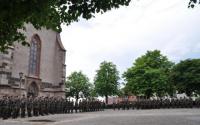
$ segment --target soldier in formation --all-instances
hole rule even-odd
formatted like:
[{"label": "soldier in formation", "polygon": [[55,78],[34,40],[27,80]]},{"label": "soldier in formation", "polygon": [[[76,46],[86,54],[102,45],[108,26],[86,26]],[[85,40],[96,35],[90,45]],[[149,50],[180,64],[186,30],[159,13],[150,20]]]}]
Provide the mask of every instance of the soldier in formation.
[{"label": "soldier in formation", "polygon": [[25,117],[40,116],[52,114],[70,113],[85,112],[99,111],[103,110],[104,103],[100,101],[96,101],[92,100],[93,101],[85,100],[81,101],[78,103],[79,102],[74,103],[74,102],[67,99],[55,97],[38,97],[32,98],[34,97],[30,96],[26,98],[24,94],[21,98],[17,96],[6,96],[0,97],[0,118],[5,119],[12,118],[16,118],[20,117],[24,118]]},{"label": "soldier in formation", "polygon": [[191,99],[193,98],[179,98],[181,99],[174,98],[170,99],[166,98],[168,99],[140,99],[136,101],[126,101],[118,102],[116,105],[115,102],[112,106],[114,111],[117,107],[118,110],[122,109],[123,110],[128,109],[126,110],[133,109],[152,109],[169,108],[200,108],[200,98],[193,100]]},{"label": "soldier in formation", "polygon": [[95,101],[93,100],[91,101],[85,100],[81,101],[79,103],[79,112],[87,112],[102,111],[103,109],[103,102],[99,101]]}]

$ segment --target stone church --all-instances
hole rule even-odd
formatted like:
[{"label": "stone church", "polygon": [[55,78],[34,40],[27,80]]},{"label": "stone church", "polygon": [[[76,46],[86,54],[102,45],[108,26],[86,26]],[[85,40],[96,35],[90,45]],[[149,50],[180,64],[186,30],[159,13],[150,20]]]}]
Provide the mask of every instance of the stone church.
[{"label": "stone church", "polygon": [[0,95],[19,95],[19,96],[23,95],[30,96],[28,95],[37,96],[60,96],[64,97],[65,93],[65,87],[64,85],[66,68],[65,61],[65,55],[66,51],[62,43],[60,38],[60,34],[52,30],[48,30],[44,28],[40,30],[36,30],[31,24],[26,24],[26,32],[23,32],[27,38],[26,40],[30,43],[30,47],[26,46],[22,46],[20,43],[16,43],[5,52],[0,54]]}]

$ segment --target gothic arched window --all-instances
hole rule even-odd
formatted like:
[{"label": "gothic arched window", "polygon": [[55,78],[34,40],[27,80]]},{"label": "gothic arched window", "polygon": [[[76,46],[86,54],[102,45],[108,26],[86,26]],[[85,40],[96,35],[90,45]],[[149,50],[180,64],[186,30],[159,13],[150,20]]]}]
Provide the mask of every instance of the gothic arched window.
[{"label": "gothic arched window", "polygon": [[34,35],[32,38],[30,45],[30,50],[29,65],[29,73],[30,75],[39,76],[40,62],[41,45],[41,43],[40,39],[38,35]]}]

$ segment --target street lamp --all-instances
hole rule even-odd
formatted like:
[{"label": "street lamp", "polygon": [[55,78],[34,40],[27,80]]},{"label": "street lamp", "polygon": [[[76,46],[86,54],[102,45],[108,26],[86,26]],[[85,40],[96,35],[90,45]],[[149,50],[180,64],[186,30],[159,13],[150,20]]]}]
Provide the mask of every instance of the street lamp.
[{"label": "street lamp", "polygon": [[19,73],[20,81],[20,98],[21,96],[21,86],[22,82],[23,74],[22,72]]}]

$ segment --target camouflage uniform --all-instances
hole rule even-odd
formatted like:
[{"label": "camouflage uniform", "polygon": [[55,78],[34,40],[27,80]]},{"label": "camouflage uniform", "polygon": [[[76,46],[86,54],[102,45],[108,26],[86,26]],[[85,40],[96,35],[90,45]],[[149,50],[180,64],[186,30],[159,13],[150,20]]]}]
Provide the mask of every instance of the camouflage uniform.
[{"label": "camouflage uniform", "polygon": [[33,105],[33,101],[32,97],[28,97],[27,102],[27,111],[28,117],[32,117]]},{"label": "camouflage uniform", "polygon": [[2,106],[3,100],[0,96],[0,118],[2,117],[2,113],[3,107],[2,109],[3,104]]},{"label": "camouflage uniform", "polygon": [[21,108],[21,117],[24,118],[26,114],[26,102],[27,104],[26,99],[24,95],[23,96],[21,99],[20,110]]},{"label": "camouflage uniform", "polygon": [[33,114],[34,116],[38,116],[39,114],[39,101],[38,97],[34,99],[33,102]]},{"label": "camouflage uniform", "polygon": [[4,96],[3,101],[2,107],[3,111],[2,117],[4,118],[2,119],[8,119],[9,116],[8,115],[9,106],[8,103],[9,105],[8,98],[7,96]]}]

